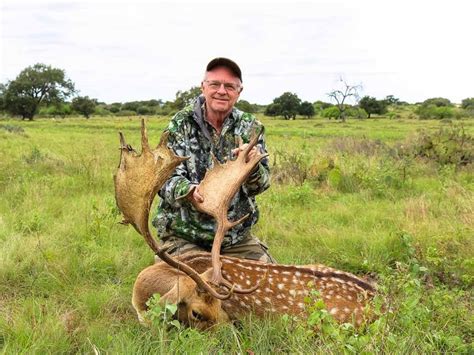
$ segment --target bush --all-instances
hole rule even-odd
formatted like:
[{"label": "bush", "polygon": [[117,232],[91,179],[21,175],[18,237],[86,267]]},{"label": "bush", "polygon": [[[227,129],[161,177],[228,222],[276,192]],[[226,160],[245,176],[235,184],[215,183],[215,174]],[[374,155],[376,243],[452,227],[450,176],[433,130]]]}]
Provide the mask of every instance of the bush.
[{"label": "bush", "polygon": [[446,165],[451,164],[457,167],[474,163],[474,137],[465,132],[464,127],[450,124],[448,127],[441,127],[438,131],[434,132],[423,131],[413,138],[409,138],[406,144],[399,147],[401,156],[408,156],[419,157],[434,161],[441,165]]},{"label": "bush", "polygon": [[135,116],[138,114],[134,111],[130,110],[122,110],[118,112],[114,115],[122,117],[127,116]]},{"label": "bush", "polygon": [[329,107],[322,110],[321,116],[329,119],[333,119],[331,118],[337,119],[339,116],[339,109],[335,106],[331,106],[333,107]]},{"label": "bush", "polygon": [[155,112],[153,108],[148,106],[140,106],[137,110],[137,114],[142,115],[153,115]]},{"label": "bush", "polygon": [[438,119],[453,118],[456,116],[456,112],[454,108],[446,106],[442,106],[428,105],[426,106],[422,105],[415,110],[415,112],[419,117],[421,119]]},{"label": "bush", "polygon": [[356,118],[359,119],[363,119],[367,117],[368,115],[366,111],[364,109],[360,108],[349,108],[345,110],[346,117]]}]

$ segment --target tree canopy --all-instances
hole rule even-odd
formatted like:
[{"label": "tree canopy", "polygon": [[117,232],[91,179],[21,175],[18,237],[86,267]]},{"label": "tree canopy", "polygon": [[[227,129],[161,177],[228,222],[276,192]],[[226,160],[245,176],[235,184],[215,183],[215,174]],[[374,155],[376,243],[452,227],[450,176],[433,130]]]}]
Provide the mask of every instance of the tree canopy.
[{"label": "tree canopy", "polygon": [[83,115],[84,117],[89,118],[92,113],[94,113],[96,105],[97,105],[97,100],[95,99],[91,99],[87,96],[81,97],[83,96],[77,96],[79,97],[75,97],[72,101],[72,108],[77,112]]},{"label": "tree canopy", "polygon": [[20,115],[24,119],[32,120],[42,103],[57,104],[62,102],[74,93],[74,85],[72,81],[66,78],[64,70],[52,67],[44,64],[38,63],[23,70],[14,80],[7,83],[4,93],[4,107],[6,111],[13,115]]},{"label": "tree canopy", "polygon": [[265,114],[269,116],[282,116],[286,119],[295,119],[299,111],[301,100],[296,94],[288,92],[284,92],[281,96],[274,99],[272,104],[267,107]]},{"label": "tree canopy", "polygon": [[370,118],[371,114],[382,114],[386,112],[386,103],[384,100],[378,101],[375,97],[365,96],[359,101],[359,106],[363,109],[364,109],[367,114],[367,117]]},{"label": "tree canopy", "polygon": [[315,110],[314,105],[307,101],[305,101],[300,104],[298,113],[301,115],[305,116],[308,118],[313,117],[315,114]]}]

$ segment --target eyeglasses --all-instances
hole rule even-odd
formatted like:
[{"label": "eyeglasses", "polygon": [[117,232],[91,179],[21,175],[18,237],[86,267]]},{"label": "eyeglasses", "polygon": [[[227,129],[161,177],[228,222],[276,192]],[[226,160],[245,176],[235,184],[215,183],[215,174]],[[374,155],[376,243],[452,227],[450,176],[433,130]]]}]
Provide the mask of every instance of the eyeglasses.
[{"label": "eyeglasses", "polygon": [[225,82],[209,80],[204,80],[208,85],[211,89],[216,91],[220,89],[223,84],[225,90],[228,92],[235,93],[240,91],[241,87],[239,84]]}]

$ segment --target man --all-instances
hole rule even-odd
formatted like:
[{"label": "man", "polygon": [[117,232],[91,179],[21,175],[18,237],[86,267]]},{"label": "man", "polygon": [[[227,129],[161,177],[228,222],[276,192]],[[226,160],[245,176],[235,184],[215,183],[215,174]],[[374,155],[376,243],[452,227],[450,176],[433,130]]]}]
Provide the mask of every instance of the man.
[{"label": "man", "polygon": [[[176,255],[191,251],[210,251],[215,233],[215,222],[213,218],[196,210],[190,201],[203,202],[203,197],[199,192],[199,183],[204,177],[206,170],[212,166],[211,151],[221,163],[238,155],[242,148],[237,148],[240,139],[247,145],[253,133],[262,125],[253,115],[240,111],[234,107],[242,91],[242,74],[238,65],[228,58],[215,58],[207,65],[205,75],[201,85],[202,94],[191,104],[176,114],[171,120],[167,129],[169,133],[169,146],[178,156],[187,156],[191,158],[177,167],[174,174],[165,184],[159,192],[161,199],[153,225],[157,228],[161,241],[161,247],[171,254]],[[264,158],[252,173],[231,202],[228,213],[229,219],[233,221],[250,213],[249,218],[233,228],[225,235],[220,254],[274,263],[274,260],[267,251],[267,247],[251,234],[251,227],[257,223],[259,215],[254,196],[269,188],[269,174],[268,159]],[[263,135],[250,154],[255,154],[257,148],[266,153]]]}]

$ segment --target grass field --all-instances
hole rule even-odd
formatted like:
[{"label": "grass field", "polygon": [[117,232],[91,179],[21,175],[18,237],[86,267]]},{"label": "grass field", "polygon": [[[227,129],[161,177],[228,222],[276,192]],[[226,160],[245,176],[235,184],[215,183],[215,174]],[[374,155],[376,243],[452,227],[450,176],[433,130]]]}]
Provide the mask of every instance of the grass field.
[{"label": "grass field", "polygon": [[[413,148],[420,128],[433,132],[450,124],[440,121],[369,119],[342,123],[320,119],[288,121],[262,119],[265,124],[273,176],[272,187],[258,198],[261,218],[255,233],[268,245],[279,262],[295,264],[320,263],[362,275],[369,275],[377,281],[380,295],[388,310],[376,322],[359,329],[346,325],[336,326],[325,312],[311,306],[311,321],[282,316],[278,319],[244,319],[241,327],[223,326],[212,332],[202,332],[163,324],[158,319],[150,329],[139,326],[130,301],[133,282],[138,272],[153,262],[153,255],[141,237],[132,228],[119,225],[120,217],[115,204],[112,177],[119,161],[118,131],[123,131],[133,147],[139,147],[139,119],[71,118],[62,120],[40,119],[30,122],[0,119],[0,352],[5,353],[250,353],[346,353],[375,352],[404,353],[473,352],[474,216],[474,167],[440,163],[432,159],[419,159],[403,152]],[[151,118],[148,122],[150,141],[155,144],[168,118]],[[474,133],[474,120],[458,122],[471,137]]]}]

